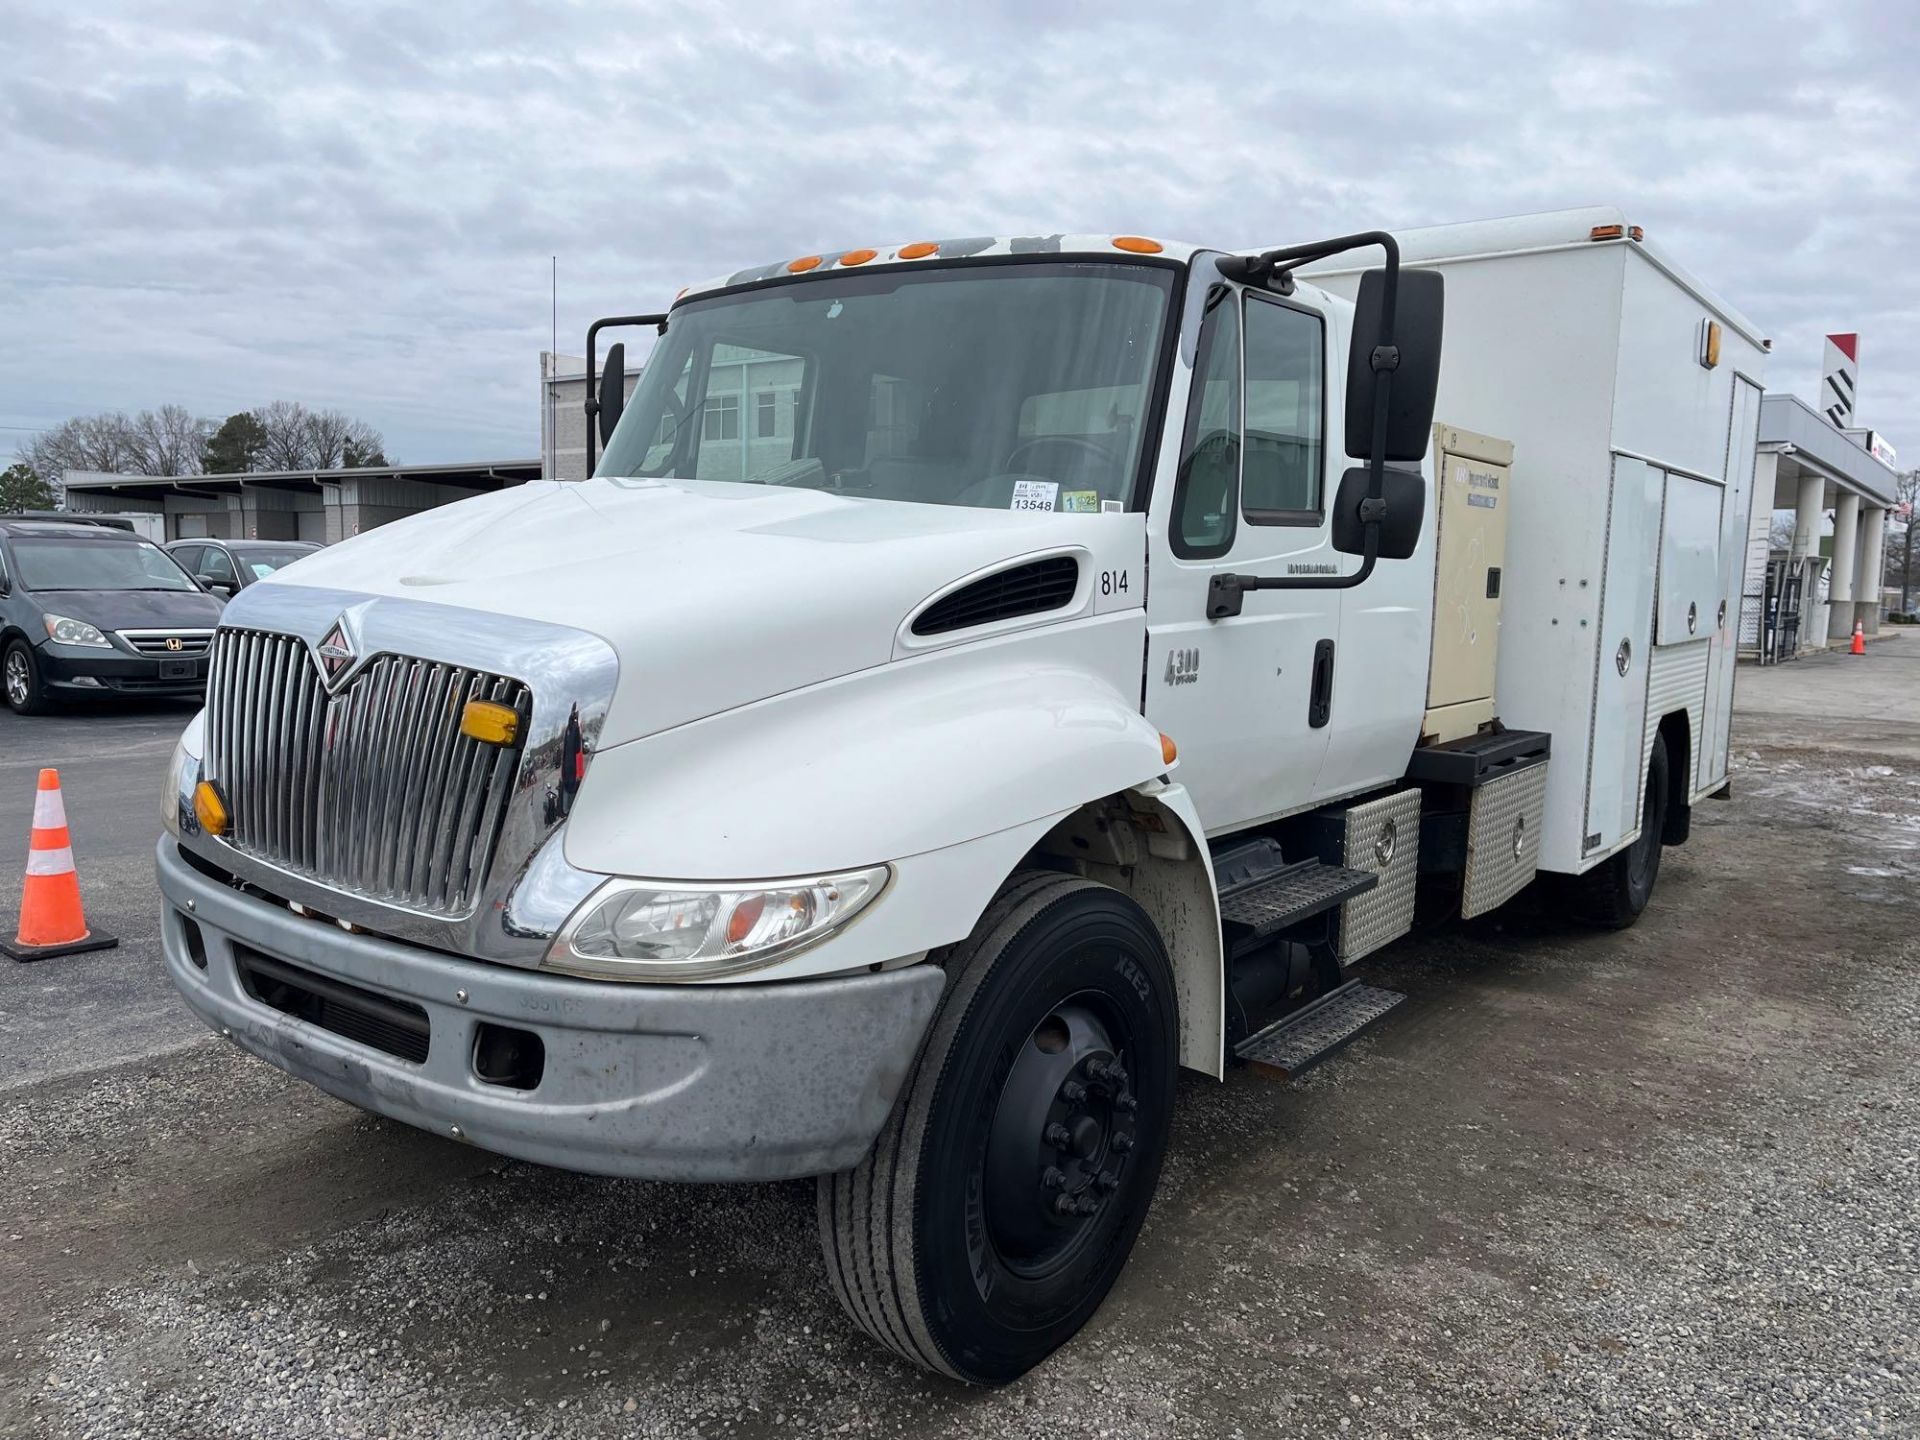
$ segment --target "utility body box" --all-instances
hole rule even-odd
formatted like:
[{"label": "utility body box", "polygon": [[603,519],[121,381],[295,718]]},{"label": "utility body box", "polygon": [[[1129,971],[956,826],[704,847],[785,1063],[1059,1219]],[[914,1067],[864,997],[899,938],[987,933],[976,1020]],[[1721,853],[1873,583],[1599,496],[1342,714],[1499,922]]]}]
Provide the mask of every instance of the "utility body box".
[{"label": "utility body box", "polygon": [[[1684,803],[1723,788],[1765,346],[1754,326],[1622,223],[1620,211],[1604,208],[1396,232],[1404,265],[1441,271],[1446,283],[1445,351],[1435,412],[1443,421],[1512,442],[1494,711],[1507,726],[1552,733],[1553,747],[1539,863],[1544,870],[1582,872],[1637,838],[1647,761],[1662,717],[1684,706],[1686,735],[1670,737],[1670,793]],[[1448,676],[1470,674],[1446,607],[1452,469],[1444,441],[1437,448],[1440,548],[1429,730]],[[1357,268],[1311,272],[1312,282],[1351,298],[1358,286]]]}]

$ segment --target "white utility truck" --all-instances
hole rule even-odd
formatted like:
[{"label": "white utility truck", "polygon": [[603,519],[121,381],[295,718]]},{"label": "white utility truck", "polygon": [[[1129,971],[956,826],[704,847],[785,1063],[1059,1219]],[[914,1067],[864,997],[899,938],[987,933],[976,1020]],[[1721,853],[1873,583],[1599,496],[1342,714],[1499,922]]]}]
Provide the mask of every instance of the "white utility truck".
[{"label": "white utility truck", "polygon": [[1099,1305],[1134,1243],[1160,1173],[1178,1066],[1223,1079],[1238,1059],[1295,1074],[1383,1016],[1399,998],[1360,979],[1364,958],[1426,918],[1486,913],[1546,871],[1588,921],[1631,924],[1697,801],[1722,790],[1764,341],[1610,209],[1238,253],[1109,235],[961,239],[795,258],[687,289],[666,314],[603,320],[658,332],[635,394],[623,407],[624,347],[608,351],[595,479],[524,486],[387,525],[244,590],[221,618],[206,703],[172,761],[158,861],[169,972],[192,1009],[251,1053],[365,1108],[508,1155],[585,1172],[693,1181],[816,1176],[828,1278],[857,1324],[908,1360],[977,1383],[1016,1377],[1072,1335]]}]

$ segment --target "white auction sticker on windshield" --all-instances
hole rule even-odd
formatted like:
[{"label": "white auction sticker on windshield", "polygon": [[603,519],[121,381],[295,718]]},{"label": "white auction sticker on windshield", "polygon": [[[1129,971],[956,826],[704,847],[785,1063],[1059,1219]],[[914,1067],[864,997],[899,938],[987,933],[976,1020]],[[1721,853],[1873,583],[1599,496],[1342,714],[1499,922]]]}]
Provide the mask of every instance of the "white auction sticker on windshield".
[{"label": "white auction sticker on windshield", "polygon": [[1059,487],[1055,481],[1016,480],[1010,506],[1012,510],[1055,511]]}]

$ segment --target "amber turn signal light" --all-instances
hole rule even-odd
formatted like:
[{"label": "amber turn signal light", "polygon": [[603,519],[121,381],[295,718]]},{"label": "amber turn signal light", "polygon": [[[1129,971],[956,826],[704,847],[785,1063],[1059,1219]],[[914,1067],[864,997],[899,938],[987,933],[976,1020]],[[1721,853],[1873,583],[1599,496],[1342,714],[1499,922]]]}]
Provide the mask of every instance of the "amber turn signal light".
[{"label": "amber turn signal light", "polygon": [[223,835],[228,827],[230,819],[228,810],[217,787],[213,782],[203,780],[196,785],[193,794],[193,805],[196,819],[205,833],[217,837]]},{"label": "amber turn signal light", "polygon": [[519,716],[512,707],[492,702],[469,701],[463,708],[460,727],[463,734],[483,743],[502,747],[514,744],[518,737]]},{"label": "amber turn signal light", "polygon": [[1177,747],[1174,740],[1162,731],[1159,736],[1163,763],[1170,766],[1177,760]]}]

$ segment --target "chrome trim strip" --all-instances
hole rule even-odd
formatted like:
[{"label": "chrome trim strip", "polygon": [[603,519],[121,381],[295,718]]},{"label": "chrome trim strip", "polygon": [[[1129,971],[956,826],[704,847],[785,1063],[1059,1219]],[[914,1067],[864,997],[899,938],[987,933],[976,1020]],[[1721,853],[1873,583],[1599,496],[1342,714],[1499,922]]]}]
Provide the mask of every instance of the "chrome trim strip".
[{"label": "chrome trim strip", "polygon": [[[166,629],[161,628],[118,629],[109,633],[124,643],[125,648],[144,658],[200,658],[207,654],[215,631],[211,628]],[[178,649],[168,648],[167,642],[171,640],[181,641]]]},{"label": "chrome trim strip", "polygon": [[[378,713],[395,736],[421,743],[405,721],[404,690],[393,677],[421,666],[389,665],[383,694],[403,703],[384,707],[343,674],[354,722],[347,727],[347,754],[309,748],[320,760],[284,795],[310,806],[330,791],[326,778],[353,783],[358,814],[377,799],[396,847],[405,834],[411,858],[403,884],[417,874],[430,845],[432,892],[445,904],[457,830],[441,818],[458,796],[464,813],[481,805],[481,780],[489,794],[509,786],[487,873],[465,875],[457,892],[466,914],[440,914],[337,890],[245,853],[225,840],[194,833],[181,842],[222,869],[277,896],[397,939],[478,958],[537,968],[551,932],[537,933],[553,898],[509,919],[509,908],[525,879],[538,891],[550,891],[555,870],[528,876],[535,860],[561,830],[567,806],[560,774],[570,720],[591,754],[604,723],[618,675],[618,660],[608,642],[584,630],[442,604],[269,581],[246,587],[223,612],[221,629],[295,636],[310,650],[351,609],[358,675],[376,655],[436,663],[514,680],[528,689],[531,712],[514,771],[511,756],[487,775],[479,765],[458,765],[458,746],[444,737],[418,769],[418,800],[410,784],[401,795],[382,792],[364,766],[371,753],[368,718]],[[236,717],[260,714],[259,662],[268,642],[245,634],[249,666],[213,667],[206,770],[240,787],[259,774],[270,739]],[[359,877],[370,860],[363,847],[348,856],[353,816],[322,813],[315,818],[316,870]],[[417,714],[428,715],[439,694],[416,700]],[[308,723],[319,725],[324,706],[309,706]],[[466,698],[476,695],[480,682],[469,676]],[[473,782],[463,796],[460,779],[471,770]]]}]

